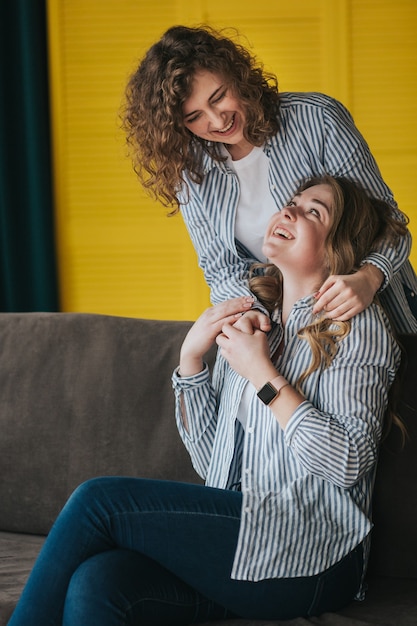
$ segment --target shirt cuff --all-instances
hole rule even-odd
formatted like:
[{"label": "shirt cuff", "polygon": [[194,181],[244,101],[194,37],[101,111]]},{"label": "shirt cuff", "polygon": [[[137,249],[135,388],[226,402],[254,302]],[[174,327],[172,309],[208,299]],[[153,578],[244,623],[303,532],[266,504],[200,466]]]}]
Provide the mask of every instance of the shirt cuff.
[{"label": "shirt cuff", "polygon": [[390,262],[387,258],[377,253],[372,253],[364,259],[361,264],[361,267],[367,264],[373,265],[379,269],[384,275],[384,279],[382,283],[377,292],[378,293],[382,292],[388,285],[392,278],[393,274],[392,264]]},{"label": "shirt cuff", "polygon": [[210,378],[210,372],[208,364],[204,363],[203,370],[195,375],[183,377],[179,374],[179,365],[174,371],[172,377],[173,388],[181,391],[195,387],[206,383]]},{"label": "shirt cuff", "polygon": [[284,436],[286,443],[289,447],[292,445],[292,441],[295,435],[298,428],[303,420],[314,411],[316,410],[312,403],[306,400],[299,405],[291,417],[285,428]]}]

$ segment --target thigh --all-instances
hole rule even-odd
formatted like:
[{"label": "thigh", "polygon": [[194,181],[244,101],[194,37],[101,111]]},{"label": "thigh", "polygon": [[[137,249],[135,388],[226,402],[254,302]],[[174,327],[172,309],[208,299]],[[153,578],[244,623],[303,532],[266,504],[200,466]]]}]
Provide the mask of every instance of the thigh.
[{"label": "thigh", "polygon": [[[206,538],[217,536],[222,538],[222,546],[229,547],[229,560],[232,559],[239,526],[241,495],[221,490],[211,490],[203,486],[128,478],[113,478],[108,477],[89,480],[75,490],[58,517],[47,538],[26,584],[10,622],[10,626],[24,623],[28,626],[43,624],[61,624],[63,609],[72,577],[84,562],[102,553],[116,549],[132,550],[148,556],[192,586],[195,579],[205,583],[196,590],[205,595],[206,580],[212,578],[204,560],[206,556],[218,568],[227,572],[227,555],[217,552],[216,556],[208,549],[201,549],[200,543],[204,543]],[[208,524],[212,529],[204,538]],[[217,586],[211,583],[210,588]]]},{"label": "thigh", "polygon": [[205,597],[226,608],[234,614],[250,619],[288,619],[336,609],[351,601],[359,587],[362,558],[361,552],[355,551],[324,574],[311,577],[288,579],[273,579],[256,582],[232,580],[230,576],[239,533],[242,498],[241,493],[210,488],[197,485],[146,480],[123,480],[118,484],[110,479],[106,487],[110,501],[119,495],[124,502],[115,518],[115,537],[127,547],[147,555]]},{"label": "thigh", "polygon": [[99,554],[86,560],[76,571],[71,578],[64,609],[63,626],[137,626],[141,624],[156,626],[180,626],[212,620],[220,620],[229,617],[227,611],[199,593],[153,560],[137,552],[126,550],[111,550]]},{"label": "thigh", "polygon": [[84,507],[82,503],[88,503],[95,538],[100,538],[100,546],[104,545],[101,539],[107,535],[107,549],[114,547],[137,551],[151,558],[205,595],[208,590],[211,598],[213,590],[226,585],[229,580],[239,533],[242,497],[240,492],[211,488],[199,485],[166,481],[110,477],[91,480],[81,487],[79,516],[83,514]]},{"label": "thigh", "polygon": [[319,577],[288,579],[275,579],[256,582],[231,580],[231,572],[239,533],[242,498],[241,493],[211,488],[198,485],[161,481],[124,478],[103,478],[87,482],[82,489],[82,501],[90,503],[90,513],[95,521],[95,531],[100,537],[107,536],[116,547],[139,552],[153,560],[202,595],[235,614],[248,619],[284,619],[307,615],[314,603],[320,583]]},{"label": "thigh", "polygon": [[239,616],[255,619],[283,619],[307,614],[316,595],[318,579],[271,580],[256,582],[232,580],[230,576],[239,533],[242,498],[241,493],[176,482],[107,477],[89,481],[76,490],[58,518],[41,552],[10,623],[24,623],[36,625],[43,623],[61,623],[60,617],[74,573],[90,559],[104,553],[115,550],[134,551],[151,559],[203,596]]}]

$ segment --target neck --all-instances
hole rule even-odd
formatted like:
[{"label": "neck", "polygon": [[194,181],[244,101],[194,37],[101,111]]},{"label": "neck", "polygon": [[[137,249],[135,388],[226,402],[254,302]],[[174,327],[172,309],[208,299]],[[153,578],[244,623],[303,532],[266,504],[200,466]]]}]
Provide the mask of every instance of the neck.
[{"label": "neck", "polygon": [[252,150],[254,146],[246,140],[242,140],[239,144],[224,144],[227,150],[231,156],[232,160],[235,161],[239,160],[247,156]]},{"label": "neck", "polygon": [[292,309],[295,303],[302,298],[316,293],[324,281],[324,276],[316,277],[298,277],[296,278],[283,275],[283,286],[282,309],[282,323],[285,324]]}]

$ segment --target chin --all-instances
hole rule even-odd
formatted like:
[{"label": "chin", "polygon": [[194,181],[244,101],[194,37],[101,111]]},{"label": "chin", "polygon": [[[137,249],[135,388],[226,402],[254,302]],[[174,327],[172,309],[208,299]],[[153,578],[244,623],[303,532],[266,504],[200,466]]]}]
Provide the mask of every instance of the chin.
[{"label": "chin", "polygon": [[284,253],[280,254],[281,253],[277,253],[276,247],[271,248],[267,245],[262,247],[262,252],[266,259],[267,259],[266,263],[277,265],[284,257]]}]

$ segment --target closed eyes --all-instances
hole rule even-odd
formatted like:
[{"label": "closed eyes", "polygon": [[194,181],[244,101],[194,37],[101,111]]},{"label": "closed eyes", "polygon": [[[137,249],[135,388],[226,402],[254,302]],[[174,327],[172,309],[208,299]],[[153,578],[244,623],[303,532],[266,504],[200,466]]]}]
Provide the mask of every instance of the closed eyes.
[{"label": "closed eyes", "polygon": [[[220,92],[216,91],[209,99],[209,104],[211,105],[219,103],[227,94],[227,88]],[[196,121],[202,116],[200,111],[189,113],[190,117],[186,116],[185,115],[184,122],[188,124],[191,124]]]}]

